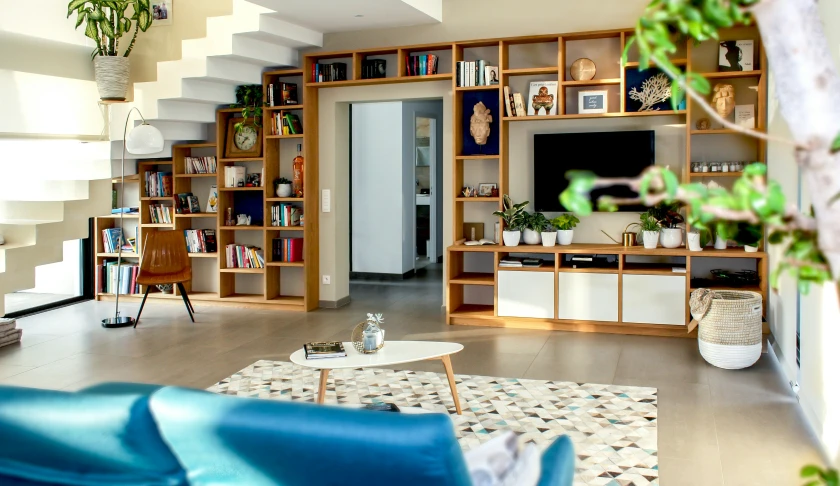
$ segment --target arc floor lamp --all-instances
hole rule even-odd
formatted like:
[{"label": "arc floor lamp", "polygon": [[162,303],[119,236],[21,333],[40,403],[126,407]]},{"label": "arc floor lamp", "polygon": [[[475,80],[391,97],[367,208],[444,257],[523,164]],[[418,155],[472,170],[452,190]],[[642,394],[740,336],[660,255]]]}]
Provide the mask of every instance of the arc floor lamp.
[{"label": "arc floor lamp", "polygon": [[[121,317],[119,308],[121,269],[121,257],[123,241],[127,241],[124,237],[124,229],[123,222],[124,212],[125,174],[125,158],[126,152],[135,155],[149,155],[161,152],[164,147],[164,139],[160,130],[148,124],[139,109],[133,107],[127,115],[124,129],[123,146],[121,161],[121,179],[122,189],[120,193],[120,239],[117,246],[118,261],[117,266],[115,316],[111,318],[102,319],[102,326],[106,328],[117,328],[134,326],[135,319],[131,317]],[[134,128],[129,133],[128,128],[131,119],[131,115],[135,110],[142,120],[142,124]]]}]

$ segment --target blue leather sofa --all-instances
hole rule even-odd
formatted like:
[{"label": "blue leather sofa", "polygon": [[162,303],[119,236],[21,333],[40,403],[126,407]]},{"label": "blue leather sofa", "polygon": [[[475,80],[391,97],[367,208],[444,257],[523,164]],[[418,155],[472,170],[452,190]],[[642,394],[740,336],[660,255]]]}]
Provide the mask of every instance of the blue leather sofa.
[{"label": "blue leather sofa", "polygon": [[[296,403],[228,397],[195,390],[147,385],[117,383],[101,385],[75,393],[0,386],[0,485],[157,486],[197,485],[298,486],[329,485],[469,486],[470,479],[449,418],[443,414],[408,415]],[[556,440],[543,454],[540,486],[571,486],[575,456],[570,440],[564,436]]]}]

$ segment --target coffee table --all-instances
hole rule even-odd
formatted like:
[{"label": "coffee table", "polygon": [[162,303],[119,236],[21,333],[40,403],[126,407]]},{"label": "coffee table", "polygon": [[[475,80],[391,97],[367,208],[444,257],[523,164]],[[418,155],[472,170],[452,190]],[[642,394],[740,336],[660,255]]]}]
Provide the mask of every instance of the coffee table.
[{"label": "coffee table", "polygon": [[450,355],[462,351],[464,346],[458,343],[422,341],[386,341],[385,346],[374,354],[364,354],[357,351],[351,342],[343,342],[344,347],[347,353],[347,357],[307,360],[302,348],[291,355],[290,360],[297,365],[320,370],[319,390],[316,399],[317,403],[323,404],[329,372],[334,369],[362,368],[386,366],[403,363],[437,359],[441,360],[447,377],[455,405],[457,414],[461,415],[462,411],[456,387]]}]

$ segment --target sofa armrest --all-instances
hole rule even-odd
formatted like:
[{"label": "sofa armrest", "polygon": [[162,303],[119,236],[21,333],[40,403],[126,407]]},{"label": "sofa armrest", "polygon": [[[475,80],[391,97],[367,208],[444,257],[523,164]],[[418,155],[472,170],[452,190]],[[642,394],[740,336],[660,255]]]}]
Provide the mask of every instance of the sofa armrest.
[{"label": "sofa armrest", "polygon": [[88,394],[109,395],[139,395],[148,396],[162,388],[164,385],[158,385],[139,383],[108,382],[99,384],[79,390],[78,393]]},{"label": "sofa armrest", "polygon": [[568,436],[564,435],[555,440],[549,448],[542,454],[541,465],[542,472],[538,486],[571,486],[573,481],[575,466],[575,458],[574,449],[571,441]]}]

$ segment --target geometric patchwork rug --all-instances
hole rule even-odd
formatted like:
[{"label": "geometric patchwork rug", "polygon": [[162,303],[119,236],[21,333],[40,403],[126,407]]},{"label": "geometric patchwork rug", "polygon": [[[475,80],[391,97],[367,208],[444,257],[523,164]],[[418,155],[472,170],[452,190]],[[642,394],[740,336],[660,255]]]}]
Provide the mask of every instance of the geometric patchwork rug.
[{"label": "geometric patchwork rug", "polygon": [[[463,375],[455,375],[464,415],[456,415],[448,383],[443,373],[366,368],[331,371],[325,400],[327,404],[394,403],[402,409],[413,408],[450,414],[461,449],[468,450],[508,430],[516,432],[522,441],[532,442],[541,448],[547,447],[558,435],[568,435],[574,444],[577,457],[575,485],[635,486],[658,485],[657,430],[657,390],[652,388]],[[286,362],[261,360],[211,387],[209,391],[227,395],[277,400],[313,401],[318,389],[319,371]]]}]

